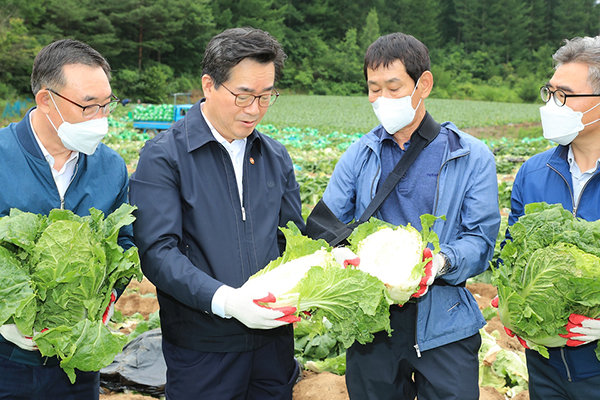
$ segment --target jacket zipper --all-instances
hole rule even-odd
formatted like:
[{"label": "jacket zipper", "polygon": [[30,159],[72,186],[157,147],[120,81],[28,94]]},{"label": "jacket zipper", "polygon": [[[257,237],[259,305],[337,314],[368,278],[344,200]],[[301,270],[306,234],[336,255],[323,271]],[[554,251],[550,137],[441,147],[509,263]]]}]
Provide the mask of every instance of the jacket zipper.
[{"label": "jacket zipper", "polygon": [[[64,210],[65,203],[65,199],[64,197],[75,177],[78,171],[78,167],[79,165],[77,162],[71,178],[68,185],[64,195],[60,195],[60,191],[59,193],[60,201],[60,209],[63,210]],[[57,190],[58,192],[58,188],[57,186]]]},{"label": "jacket zipper", "polygon": [[[549,164],[545,164],[551,169],[554,171],[563,179],[569,190],[569,193],[571,197],[573,206],[573,210],[572,212],[575,217],[576,215],[578,204],[576,205],[575,203],[573,190],[566,179],[565,178],[559,171]],[[582,190],[587,186],[587,182],[586,184]]]},{"label": "jacket zipper", "polygon": [[[579,198],[575,207],[574,206],[573,215],[574,216],[576,217],[576,215],[581,199],[583,193],[591,180],[594,179],[595,175],[594,175],[588,179],[582,189],[580,193]],[[574,195],[573,196],[574,198]]]},{"label": "jacket zipper", "polygon": [[418,342],[417,331],[417,326],[419,310],[418,303],[418,299],[417,302],[415,304],[416,309],[415,320],[415,344],[413,347],[415,348],[416,354],[418,358],[421,358],[421,354],[420,349]]},{"label": "jacket zipper", "polygon": [[[435,204],[433,210],[436,212],[439,198],[439,186],[440,178],[442,171],[445,166],[449,162],[468,155],[470,151],[469,152],[447,159],[441,166],[439,170],[438,175],[436,187],[436,191]],[[421,357],[421,353],[417,337],[417,330],[418,312],[419,310],[418,305],[418,301],[416,304],[416,310],[415,331],[415,343],[414,347],[416,351],[417,357],[419,358]]]},{"label": "jacket zipper", "polygon": [[561,357],[565,367],[569,383],[570,382],[572,381],[570,372],[569,368],[564,352],[564,348],[563,346],[560,350]]}]

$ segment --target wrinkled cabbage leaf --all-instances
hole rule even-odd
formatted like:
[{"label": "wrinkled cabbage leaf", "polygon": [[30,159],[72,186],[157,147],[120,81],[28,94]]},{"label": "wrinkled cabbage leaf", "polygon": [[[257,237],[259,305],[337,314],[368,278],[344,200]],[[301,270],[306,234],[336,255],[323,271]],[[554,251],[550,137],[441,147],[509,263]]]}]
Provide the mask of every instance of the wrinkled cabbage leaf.
[{"label": "wrinkled cabbage leaf", "polygon": [[12,209],[9,215],[0,218],[0,295],[3,300],[0,306],[0,325],[14,322],[24,335],[33,335],[42,356],[56,356],[61,360],[60,365],[68,375],[71,382],[75,381],[75,369],[86,371],[96,371],[111,363],[127,341],[126,337],[111,333],[102,322],[102,316],[109,303],[113,288],[124,287],[132,277],[143,279],[137,248],[133,247],[125,251],[118,245],[119,228],[133,223],[135,206],[125,204],[105,218],[102,212],[92,208],[89,216],[78,216],[69,210],[53,210],[46,216]]},{"label": "wrinkled cabbage leaf", "polygon": [[[600,221],[590,222],[576,218],[559,204],[532,203],[525,206],[525,213],[509,230],[513,241],[507,241],[501,252],[502,263],[493,272],[492,283],[498,287],[500,319],[505,326],[530,343],[530,348],[548,357],[547,347],[563,347],[567,340],[558,335],[567,333],[565,326],[572,312],[594,318],[600,318]],[[600,352],[597,348],[596,353],[600,357]]]}]

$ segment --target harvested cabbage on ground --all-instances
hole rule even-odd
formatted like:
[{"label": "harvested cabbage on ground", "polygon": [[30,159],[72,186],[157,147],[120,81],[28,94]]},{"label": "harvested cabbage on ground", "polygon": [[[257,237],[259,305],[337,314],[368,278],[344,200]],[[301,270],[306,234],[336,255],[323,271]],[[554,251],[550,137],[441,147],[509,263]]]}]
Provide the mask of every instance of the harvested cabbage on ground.
[{"label": "harvested cabbage on ground", "polygon": [[133,247],[124,252],[118,244],[119,229],[132,223],[134,219],[132,213],[135,207],[125,204],[105,218],[102,212],[92,208],[89,216],[81,217],[68,210],[52,210],[48,216],[24,212],[13,209],[8,216],[0,218],[0,324],[16,324],[23,334],[33,336],[42,356],[56,356],[61,360],[60,365],[73,383],[76,377],[74,369],[85,371],[97,371],[109,364],[122,349],[127,340],[125,336],[111,333],[102,322],[102,316],[110,301],[113,287],[124,287],[134,275],[141,282],[142,276],[137,248]]},{"label": "harvested cabbage on ground", "polygon": [[[493,272],[492,283],[498,287],[500,319],[504,326],[528,341],[529,347],[548,358],[547,347],[565,346],[567,340],[558,335],[567,333],[565,326],[571,313],[579,314],[592,318],[600,318],[600,221],[589,222],[575,217],[559,204],[532,203],[525,206],[525,214],[509,228],[512,241],[507,241],[501,252],[502,263]],[[596,354],[600,360],[600,351],[597,347]]]},{"label": "harvested cabbage on ground", "polygon": [[430,229],[437,218],[428,214],[421,216],[422,231],[420,232],[410,225],[404,226],[395,226],[373,218],[369,221],[358,226],[349,237],[350,249],[356,253],[360,260],[359,269],[379,278],[385,284],[389,297],[397,304],[401,305],[410,299],[413,294],[419,290],[421,280],[425,275],[424,267],[432,258],[423,258],[423,252],[428,243],[432,244],[435,252],[439,251],[439,240],[437,234]]}]

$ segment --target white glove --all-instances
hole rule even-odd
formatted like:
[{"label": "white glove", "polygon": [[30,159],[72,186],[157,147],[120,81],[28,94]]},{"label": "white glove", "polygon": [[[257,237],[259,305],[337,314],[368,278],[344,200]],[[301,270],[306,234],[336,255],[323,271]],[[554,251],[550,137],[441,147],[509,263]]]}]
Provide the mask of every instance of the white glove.
[{"label": "white glove", "polygon": [[7,340],[11,342],[16,345],[22,349],[29,351],[37,351],[38,347],[34,341],[33,342],[32,336],[26,336],[22,334],[15,324],[7,324],[0,326],[0,334]]},{"label": "white glove", "polygon": [[352,266],[358,267],[360,263],[360,258],[352,251],[346,247],[334,247],[331,252],[338,263],[345,268],[349,265],[354,265]]},{"label": "white glove", "polygon": [[437,253],[433,255],[431,250],[426,247],[423,252],[423,260],[430,259],[430,261],[424,266],[425,272],[425,276],[421,279],[420,286],[417,292],[410,297],[418,298],[423,296],[427,293],[428,289],[433,283],[435,279],[444,266],[445,262],[445,258],[441,254]]},{"label": "white glove", "polygon": [[255,288],[241,287],[241,288],[229,290],[224,305],[225,314],[234,317],[248,327],[254,329],[271,329],[285,325],[289,323],[297,321],[299,318],[293,315],[296,311],[296,307],[284,307],[275,309],[259,305],[258,302],[271,303],[276,301],[275,296],[267,291]]}]

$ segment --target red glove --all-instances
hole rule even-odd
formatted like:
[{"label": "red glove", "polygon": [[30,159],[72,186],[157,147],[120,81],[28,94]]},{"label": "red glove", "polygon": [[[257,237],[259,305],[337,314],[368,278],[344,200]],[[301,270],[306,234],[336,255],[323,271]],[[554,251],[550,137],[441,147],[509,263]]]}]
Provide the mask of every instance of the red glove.
[{"label": "red glove", "polygon": [[423,261],[429,260],[424,268],[425,272],[425,276],[421,279],[418,291],[410,297],[418,298],[426,294],[430,285],[434,282],[436,276],[439,271],[443,266],[443,257],[436,254],[436,256],[442,258],[442,264],[438,266],[439,262],[433,262],[437,260],[433,255],[431,250],[426,247],[423,251]]},{"label": "red glove", "polygon": [[360,258],[353,252],[349,248],[345,247],[334,247],[331,252],[338,263],[346,269],[349,265],[355,266],[353,267],[358,267],[360,263]]},{"label": "red glove", "polygon": [[110,319],[114,313],[114,307],[116,300],[116,291],[114,288],[111,293],[110,301],[109,304],[104,312],[102,317],[102,321],[104,325],[107,325],[110,320]]},{"label": "red glove", "polygon": [[[511,337],[516,337],[517,339],[525,348],[529,349],[529,345],[528,345],[526,340],[522,338],[517,335],[511,330],[508,328],[503,326],[504,329],[507,334]],[[491,301],[491,303],[492,307],[497,308],[498,308],[499,302],[499,298],[497,294]]]},{"label": "red glove", "polygon": [[580,346],[600,339],[600,320],[586,317],[578,314],[571,314],[567,324],[565,327],[569,333],[565,334],[558,335],[568,339],[566,345],[569,346]]},{"label": "red glove", "polygon": [[296,307],[291,306],[285,307],[274,308],[263,305],[258,303],[271,303],[276,302],[276,298],[273,294],[269,292],[267,296],[260,299],[252,300],[255,304],[261,307],[270,309],[276,311],[283,312],[284,316],[277,318],[275,320],[290,323],[298,322],[302,319],[295,315],[296,311],[297,311]]}]

